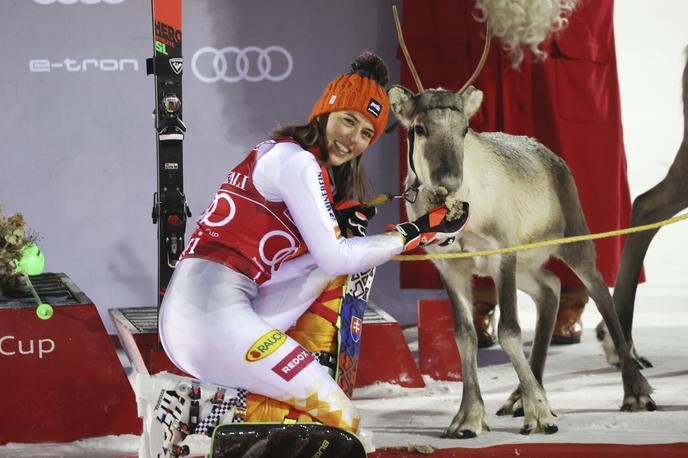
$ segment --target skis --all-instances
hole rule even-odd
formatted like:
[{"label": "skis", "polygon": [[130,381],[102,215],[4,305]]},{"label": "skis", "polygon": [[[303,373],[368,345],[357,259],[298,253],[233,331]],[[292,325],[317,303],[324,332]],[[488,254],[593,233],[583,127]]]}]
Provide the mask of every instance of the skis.
[{"label": "skis", "polygon": [[183,68],[182,53],[182,0],[151,0],[152,6],[154,49],[154,57],[147,59],[147,74],[154,74],[156,103],[154,112],[157,143],[157,190],[154,195],[154,204],[152,214],[153,223],[158,225],[158,306],[159,306],[177,261],[184,247],[184,235],[187,217],[191,216],[183,190],[182,146],[186,128],[182,120],[182,72]]},{"label": "skis", "polygon": [[374,268],[367,271],[348,276],[340,309],[340,319],[338,361],[335,380],[350,399],[354,388],[360,348],[360,340],[362,332],[364,313],[375,272]]},{"label": "skis", "polygon": [[235,458],[249,456],[268,458],[307,458],[317,457],[322,458],[363,458],[367,456],[363,446],[360,441],[355,435],[339,429],[313,423],[286,424],[276,423],[234,423],[221,425],[214,429],[211,451],[208,458]]}]

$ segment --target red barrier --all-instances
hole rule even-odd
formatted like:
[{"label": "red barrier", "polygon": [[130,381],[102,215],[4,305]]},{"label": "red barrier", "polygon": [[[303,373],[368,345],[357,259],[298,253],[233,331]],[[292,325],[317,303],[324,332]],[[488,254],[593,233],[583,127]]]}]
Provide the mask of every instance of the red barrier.
[{"label": "red barrier", "polygon": [[446,300],[418,300],[418,329],[419,363],[421,373],[429,376],[435,380],[448,381],[461,381],[461,361],[454,335],[454,321],[450,302]]},{"label": "red barrier", "polygon": [[[141,434],[142,426],[137,413],[134,393],[96,308],[80,290],[75,296],[81,301],[71,300],[72,304],[62,304],[64,296],[53,302],[44,296],[37,285],[39,297],[54,307],[54,316],[47,321],[36,317],[35,306],[31,301],[0,300],[0,373],[3,377],[3,409],[5,413],[0,419],[0,443],[70,442],[84,438],[125,434]],[[75,286],[64,274],[43,274],[37,277],[54,279],[58,285],[62,279],[74,290]],[[42,283],[32,278],[35,285]]]},{"label": "red barrier", "polygon": [[359,387],[368,385],[378,382],[387,382],[406,387],[426,387],[424,382],[401,330],[400,324],[388,314],[369,302],[365,313],[359,359],[358,371],[355,386]]},{"label": "red barrier", "polygon": [[[688,443],[636,445],[604,444],[524,443],[510,444],[479,448],[470,447],[437,449],[432,454],[432,458],[491,458],[514,457],[545,458],[555,457],[560,458],[601,457],[610,458],[647,458],[651,457],[664,458],[682,458],[688,455]],[[418,453],[408,451],[408,448],[384,448],[368,454],[368,458],[418,458]]]}]

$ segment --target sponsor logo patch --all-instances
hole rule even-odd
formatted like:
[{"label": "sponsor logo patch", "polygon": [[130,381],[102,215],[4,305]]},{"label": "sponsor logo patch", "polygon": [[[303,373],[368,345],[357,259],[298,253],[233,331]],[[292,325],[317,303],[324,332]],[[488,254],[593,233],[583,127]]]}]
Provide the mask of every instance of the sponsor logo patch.
[{"label": "sponsor logo patch", "polygon": [[381,103],[371,98],[367,108],[367,111],[377,118],[380,114],[382,109],[382,107]]},{"label": "sponsor logo patch", "polygon": [[314,359],[311,353],[301,347],[297,347],[273,367],[272,371],[287,381],[291,380],[300,372],[314,360]]},{"label": "sponsor logo patch", "polygon": [[286,342],[287,338],[286,334],[276,329],[274,329],[261,336],[248,350],[245,355],[245,360],[249,362],[255,362],[263,359],[273,353]]}]

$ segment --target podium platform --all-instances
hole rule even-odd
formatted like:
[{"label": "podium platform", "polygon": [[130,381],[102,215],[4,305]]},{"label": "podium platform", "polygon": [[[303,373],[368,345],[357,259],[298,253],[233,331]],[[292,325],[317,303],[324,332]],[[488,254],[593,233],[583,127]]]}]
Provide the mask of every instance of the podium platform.
[{"label": "podium platform", "polygon": [[37,318],[34,299],[28,290],[17,294],[0,296],[0,372],[3,376],[3,408],[5,413],[0,421],[0,443],[69,442],[85,438],[124,434],[140,434],[142,429],[137,413],[134,394],[111,340],[92,301],[63,273],[46,273],[30,277],[40,299],[54,308],[54,315],[48,321]]},{"label": "podium platform", "polygon": [[[382,309],[369,302],[364,315],[359,360],[355,388],[379,382],[395,383],[406,387],[421,387],[425,385],[397,321]],[[119,339],[135,370],[140,373],[154,373],[165,371],[187,376],[172,364],[159,346],[157,332],[157,307],[152,307],[135,308],[110,309],[109,313],[116,328]]]}]

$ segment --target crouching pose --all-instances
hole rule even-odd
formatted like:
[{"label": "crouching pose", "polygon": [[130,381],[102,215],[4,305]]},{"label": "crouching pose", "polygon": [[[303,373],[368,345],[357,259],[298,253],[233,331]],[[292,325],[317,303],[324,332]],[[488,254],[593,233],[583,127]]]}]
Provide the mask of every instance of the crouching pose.
[{"label": "crouching pose", "polygon": [[[332,337],[318,338],[319,319],[327,317],[328,296],[316,302],[324,307],[311,307],[317,297],[343,286],[338,276],[365,271],[410,248],[443,242],[457,234],[464,225],[468,215],[449,221],[445,207],[437,207],[415,221],[399,224],[386,234],[347,238],[337,219],[335,204],[363,197],[365,185],[360,154],[380,136],[387,122],[389,103],[384,87],[388,80],[386,64],[373,53],[364,53],[351,65],[352,70],[331,82],[315,105],[305,125],[280,128],[271,134],[272,139],[259,144],[230,173],[201,219],[176,268],[164,298],[160,314],[160,334],[165,351],[176,366],[204,382],[227,387],[242,387],[250,392],[246,400],[245,421],[279,421],[285,417],[300,421],[314,421],[355,433],[359,431],[359,416],[354,405],[324,367],[317,363],[311,353],[331,344]],[[339,215],[342,224],[362,236],[371,208],[350,206]],[[318,317],[304,314],[309,309]],[[297,321],[296,329],[286,331]]]}]

